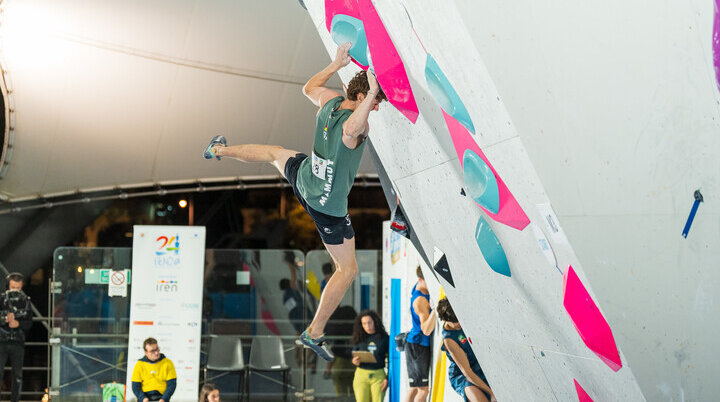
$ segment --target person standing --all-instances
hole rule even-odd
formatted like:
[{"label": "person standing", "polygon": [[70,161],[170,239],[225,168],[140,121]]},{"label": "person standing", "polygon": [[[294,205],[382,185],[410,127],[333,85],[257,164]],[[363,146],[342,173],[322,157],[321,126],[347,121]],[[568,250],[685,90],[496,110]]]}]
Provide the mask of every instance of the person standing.
[{"label": "person standing", "polygon": [[406,401],[425,402],[429,393],[429,375],[432,359],[431,340],[430,336],[434,330],[436,319],[436,313],[431,309],[429,301],[429,292],[420,266],[418,265],[416,270],[417,282],[414,286],[411,293],[411,309],[412,328],[407,335],[405,348],[407,368],[410,389]]},{"label": "person standing", "polygon": [[319,108],[316,119],[312,156],[278,146],[249,144],[229,146],[223,136],[215,136],[202,154],[207,159],[229,157],[245,162],[263,162],[272,164],[289,182],[299,202],[314,221],[319,234],[337,269],[329,281],[321,296],[318,308],[311,323],[300,335],[300,342],[326,360],[333,361],[333,355],[323,335],[328,319],[338,306],[357,274],[358,270],[355,254],[355,236],[347,209],[348,197],[360,164],[369,130],[368,117],[371,111],[378,110],[378,104],[386,98],[372,72],[359,71],[349,83],[346,98],[336,91],[325,86],[328,80],[338,71],[349,64],[351,60],[348,52],[351,45],[349,42],[338,47],[335,58],[327,67],[310,78],[303,87],[303,94]]},{"label": "person standing", "polygon": [[359,356],[353,356],[352,363],[357,366],[353,383],[353,388],[357,402],[382,402],[388,386],[387,374],[385,370],[387,357],[389,350],[389,337],[378,314],[371,310],[363,310],[355,321],[352,340],[354,351],[370,351],[375,359],[375,363],[362,363]]},{"label": "person standing", "polygon": [[6,277],[8,288],[0,297],[0,309],[5,316],[0,318],[0,384],[2,384],[5,364],[9,361],[11,368],[12,380],[10,402],[18,402],[20,397],[23,377],[22,372],[26,332],[30,330],[32,323],[32,314],[30,308],[30,299],[23,293],[24,277],[21,273],[11,273]]}]

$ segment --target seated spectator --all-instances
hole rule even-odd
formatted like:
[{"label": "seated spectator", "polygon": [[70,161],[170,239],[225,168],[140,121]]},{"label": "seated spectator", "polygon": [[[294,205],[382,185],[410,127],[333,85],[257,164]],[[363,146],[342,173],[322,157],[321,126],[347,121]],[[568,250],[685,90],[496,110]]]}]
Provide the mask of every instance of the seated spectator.
[{"label": "seated spectator", "polygon": [[213,384],[207,383],[202,386],[200,395],[199,402],[220,402],[220,396],[218,388]]},{"label": "seated spectator", "polygon": [[371,310],[365,310],[356,317],[353,333],[352,342],[354,351],[371,351],[375,359],[375,363],[360,363],[360,356],[353,356],[352,363],[357,366],[354,377],[353,386],[356,402],[382,402],[388,385],[387,375],[385,370],[389,344],[389,337],[378,314]]},{"label": "seated spectator", "polygon": [[497,402],[477,359],[471,347],[472,341],[466,337],[447,298],[439,300],[436,311],[439,318],[445,322],[443,328],[443,344],[442,349],[446,352],[449,362],[448,375],[454,390],[468,401],[475,402]]},{"label": "seated spectator", "polygon": [[132,383],[132,390],[139,402],[159,401],[164,402],[169,402],[177,386],[177,377],[174,365],[171,360],[165,357],[160,351],[157,340],[153,338],[147,338],[143,343],[143,348],[146,356],[136,362],[131,379]]}]

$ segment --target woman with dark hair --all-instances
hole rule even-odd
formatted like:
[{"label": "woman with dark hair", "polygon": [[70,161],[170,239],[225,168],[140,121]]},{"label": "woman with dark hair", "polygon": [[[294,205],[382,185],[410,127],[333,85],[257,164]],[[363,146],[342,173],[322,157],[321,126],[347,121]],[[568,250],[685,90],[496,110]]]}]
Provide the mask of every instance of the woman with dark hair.
[{"label": "woman with dark hair", "polygon": [[220,397],[218,388],[214,384],[207,383],[202,386],[200,395],[199,402],[220,402]]},{"label": "woman with dark hair", "polygon": [[496,402],[495,396],[487,383],[487,380],[471,347],[472,341],[466,337],[447,298],[443,298],[438,303],[436,311],[439,318],[445,322],[443,326],[443,344],[442,348],[446,353],[450,364],[448,368],[448,375],[454,390],[468,401],[475,402]]},{"label": "woman with dark hair", "polygon": [[360,356],[353,356],[352,363],[357,366],[353,382],[353,388],[355,396],[357,402],[382,402],[388,385],[387,375],[385,371],[385,363],[389,345],[389,337],[378,314],[371,310],[364,310],[356,317],[351,341],[354,345],[353,351],[367,351],[372,353],[376,363],[360,362]]}]

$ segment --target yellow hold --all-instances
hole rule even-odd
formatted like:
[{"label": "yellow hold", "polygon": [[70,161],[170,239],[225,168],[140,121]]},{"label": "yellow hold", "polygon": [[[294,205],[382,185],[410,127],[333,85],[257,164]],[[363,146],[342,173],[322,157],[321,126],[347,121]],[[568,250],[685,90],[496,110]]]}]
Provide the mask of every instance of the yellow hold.
[{"label": "yellow hold", "polygon": [[446,382],[447,364],[447,358],[445,353],[439,350],[438,358],[436,364],[434,377],[433,382],[431,402],[442,402],[444,399],[444,386]]},{"label": "yellow hold", "polygon": [[321,294],[321,287],[313,271],[309,270],[307,271],[306,286],[307,290],[318,300],[320,300]]},{"label": "yellow hold", "polygon": [[[446,382],[447,368],[447,356],[440,348],[438,351],[438,357],[434,373],[431,402],[442,402],[444,399],[444,387]],[[446,297],[444,290],[441,286],[440,289],[438,300]]]}]

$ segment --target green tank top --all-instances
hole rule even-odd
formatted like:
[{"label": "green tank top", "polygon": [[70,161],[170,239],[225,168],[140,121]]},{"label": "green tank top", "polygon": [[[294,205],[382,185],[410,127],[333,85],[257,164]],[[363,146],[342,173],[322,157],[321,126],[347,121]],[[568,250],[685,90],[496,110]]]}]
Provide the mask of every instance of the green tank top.
[{"label": "green tank top", "polygon": [[328,101],[318,113],[312,155],[304,160],[300,166],[297,179],[297,187],[303,198],[313,210],[332,216],[341,217],[347,215],[347,199],[355,178],[361,159],[365,144],[364,142],[354,149],[350,149],[342,142],[342,126],[351,114],[353,110],[345,109],[337,110],[345,98],[339,96]]}]

